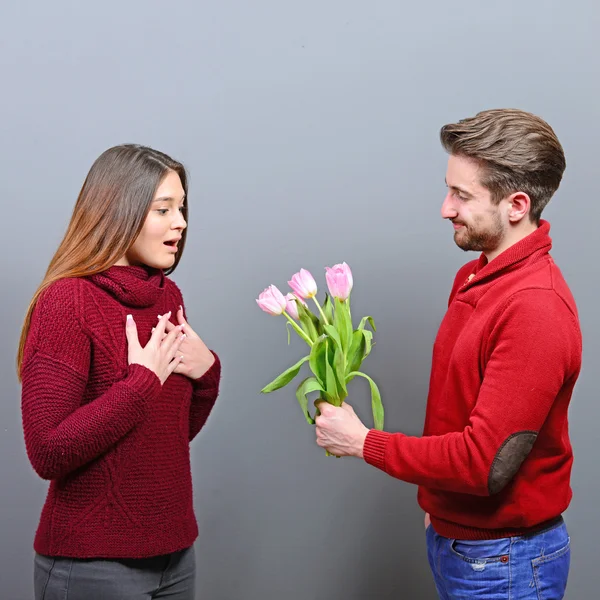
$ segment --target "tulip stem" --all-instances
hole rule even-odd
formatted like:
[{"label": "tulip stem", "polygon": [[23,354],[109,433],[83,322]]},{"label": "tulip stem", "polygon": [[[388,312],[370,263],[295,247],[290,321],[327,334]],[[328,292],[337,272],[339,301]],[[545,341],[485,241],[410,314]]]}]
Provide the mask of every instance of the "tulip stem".
[{"label": "tulip stem", "polygon": [[313,296],[313,298],[312,298],[317,306],[318,309],[324,322],[324,324],[329,325],[329,323],[316,297],[317,296]]},{"label": "tulip stem", "polygon": [[305,333],[290,316],[286,311],[283,311],[283,314],[301,338],[312,348],[313,342]]}]

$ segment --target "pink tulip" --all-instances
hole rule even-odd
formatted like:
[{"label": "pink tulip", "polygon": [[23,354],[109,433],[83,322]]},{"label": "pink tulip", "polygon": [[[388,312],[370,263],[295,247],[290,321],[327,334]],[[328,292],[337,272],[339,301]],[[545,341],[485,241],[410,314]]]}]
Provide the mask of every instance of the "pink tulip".
[{"label": "pink tulip", "polygon": [[262,310],[272,315],[281,315],[286,308],[287,303],[285,298],[278,288],[272,284],[262,292],[256,302]]},{"label": "pink tulip", "polygon": [[288,283],[296,295],[301,298],[312,298],[316,296],[317,292],[317,285],[313,277],[310,272],[304,269],[300,269],[298,273],[294,274],[292,278]]},{"label": "pink tulip", "polygon": [[345,263],[334,265],[332,268],[326,267],[326,279],[329,290],[332,297],[342,300],[346,300],[350,295],[353,285],[353,277],[349,266]]},{"label": "pink tulip", "polygon": [[285,297],[287,302],[286,311],[293,319],[297,320],[299,319],[298,308],[298,302],[302,302],[306,307],[306,303],[300,299],[298,299],[293,293],[288,293]]}]

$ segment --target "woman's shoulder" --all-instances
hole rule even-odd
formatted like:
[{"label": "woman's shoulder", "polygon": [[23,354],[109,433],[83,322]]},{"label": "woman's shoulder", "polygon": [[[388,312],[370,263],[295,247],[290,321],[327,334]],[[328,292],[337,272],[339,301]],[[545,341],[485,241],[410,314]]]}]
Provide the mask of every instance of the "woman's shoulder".
[{"label": "woman's shoulder", "polygon": [[182,304],[183,298],[182,293],[179,287],[170,277],[166,276],[165,279],[165,289],[166,293],[174,298],[178,304]]},{"label": "woman's shoulder", "polygon": [[57,326],[81,329],[81,315],[85,312],[82,308],[82,293],[81,289],[82,283],[78,278],[63,278],[52,283],[42,291],[37,300],[31,318],[31,329],[33,333],[39,329],[46,331]]},{"label": "woman's shoulder", "polygon": [[87,312],[97,303],[94,299],[98,293],[96,286],[84,277],[67,277],[58,280],[50,284],[39,296],[33,315],[45,322],[53,320],[67,324],[84,323]]},{"label": "woman's shoulder", "polygon": [[72,308],[76,307],[81,307],[90,301],[90,297],[97,297],[101,291],[91,280],[86,277],[66,277],[58,280],[49,285],[42,293],[39,300],[45,305],[59,309],[67,306]]},{"label": "woman's shoulder", "polygon": [[78,342],[87,338],[83,330],[81,316],[84,312],[81,305],[81,294],[82,282],[75,278],[65,278],[52,283],[40,294],[32,314],[28,335],[28,344],[29,350],[36,349],[50,356],[65,356],[68,348],[74,344],[79,344],[83,350],[83,345]]},{"label": "woman's shoulder", "polygon": [[82,282],[81,278],[62,278],[50,284],[40,295],[37,305],[38,310],[64,312],[66,309],[72,311],[81,302],[81,288]]}]

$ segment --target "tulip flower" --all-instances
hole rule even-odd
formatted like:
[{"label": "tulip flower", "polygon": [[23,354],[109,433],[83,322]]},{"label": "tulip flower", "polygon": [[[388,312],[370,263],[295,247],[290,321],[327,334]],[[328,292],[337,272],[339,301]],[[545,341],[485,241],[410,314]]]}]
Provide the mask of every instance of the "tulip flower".
[{"label": "tulip flower", "polygon": [[287,302],[284,296],[276,286],[270,285],[269,287],[265,288],[256,301],[260,308],[264,311],[274,316],[281,315],[286,310]]},{"label": "tulip flower", "polygon": [[288,283],[298,298],[311,298],[315,303],[320,313],[324,323],[329,323],[316,297],[317,291],[317,285],[311,273],[305,269],[301,269],[298,273],[294,274],[292,278]]},{"label": "tulip flower", "polygon": [[[306,363],[312,374],[301,381],[296,388],[296,397],[307,423],[314,424],[319,411],[311,415],[309,395],[318,393],[318,398],[338,407],[342,406],[348,395],[348,386],[357,377],[366,379],[370,387],[374,429],[382,431],[384,423],[384,411],[379,388],[373,379],[360,370],[363,362],[371,352],[375,327],[372,317],[364,316],[355,329],[353,324],[350,306],[350,297],[353,287],[353,277],[350,267],[345,262],[325,268],[328,291],[322,308],[317,297],[317,284],[309,271],[301,268],[288,282],[294,292],[284,295],[272,284],[260,294],[257,302],[261,309],[269,314],[284,316],[289,342],[292,329],[309,346],[309,352],[261,389],[266,394],[285,387],[295,379]],[[312,313],[305,300],[312,299],[320,314]]]},{"label": "tulip flower", "polygon": [[314,298],[317,293],[317,285],[311,273],[305,269],[301,269],[298,273],[294,274],[292,278],[288,283],[296,295],[301,298]]},{"label": "tulip flower", "polygon": [[309,346],[312,346],[312,340],[306,334],[294,321],[288,312],[288,305],[294,304],[293,309],[296,315],[298,314],[297,306],[293,302],[289,302],[275,285],[271,285],[262,292],[256,302],[263,311],[269,314],[276,316],[283,314],[290,324],[302,338],[306,341]]},{"label": "tulip flower", "polygon": [[349,266],[345,262],[341,264],[337,264],[332,267],[326,267],[326,280],[331,296],[344,301],[347,300],[350,295],[353,285],[353,277]]},{"label": "tulip flower", "polygon": [[285,311],[294,319],[299,320],[298,307],[297,303],[300,302],[306,307],[306,303],[291,293],[288,293],[285,297],[287,303]]}]

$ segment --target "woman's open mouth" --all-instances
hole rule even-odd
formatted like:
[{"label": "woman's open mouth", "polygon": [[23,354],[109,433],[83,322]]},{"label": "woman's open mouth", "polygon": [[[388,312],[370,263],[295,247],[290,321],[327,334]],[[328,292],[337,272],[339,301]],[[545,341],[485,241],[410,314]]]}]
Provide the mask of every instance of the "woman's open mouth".
[{"label": "woman's open mouth", "polygon": [[178,248],[177,245],[178,240],[168,240],[170,241],[165,241],[164,244],[165,245],[171,250],[174,252],[176,252]]}]

